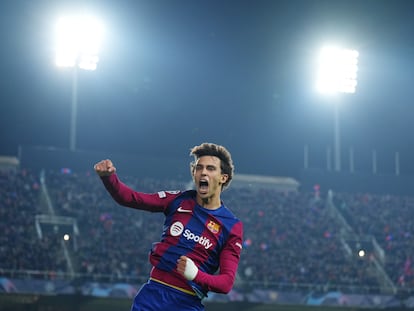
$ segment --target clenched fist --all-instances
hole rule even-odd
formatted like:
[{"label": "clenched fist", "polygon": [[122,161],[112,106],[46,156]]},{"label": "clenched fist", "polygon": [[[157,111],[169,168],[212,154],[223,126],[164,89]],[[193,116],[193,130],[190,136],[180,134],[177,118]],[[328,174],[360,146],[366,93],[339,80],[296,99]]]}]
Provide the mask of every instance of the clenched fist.
[{"label": "clenched fist", "polygon": [[191,259],[185,256],[181,256],[177,261],[177,271],[182,275],[188,280],[193,281],[196,276],[198,272],[198,268],[197,267]]},{"label": "clenched fist", "polygon": [[116,169],[111,160],[107,159],[99,162],[94,165],[94,168],[97,174],[102,177],[103,176],[107,176],[111,175],[116,172]]}]

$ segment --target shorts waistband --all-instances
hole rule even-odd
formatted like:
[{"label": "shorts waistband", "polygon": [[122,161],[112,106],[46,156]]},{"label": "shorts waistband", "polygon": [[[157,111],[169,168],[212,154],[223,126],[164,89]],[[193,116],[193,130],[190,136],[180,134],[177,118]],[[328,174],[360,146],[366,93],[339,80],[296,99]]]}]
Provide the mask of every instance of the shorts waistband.
[{"label": "shorts waistband", "polygon": [[152,281],[156,282],[169,287],[173,288],[182,292],[193,296],[197,296],[195,292],[190,290],[175,286],[170,284],[154,278],[152,277],[150,277],[149,280]]}]

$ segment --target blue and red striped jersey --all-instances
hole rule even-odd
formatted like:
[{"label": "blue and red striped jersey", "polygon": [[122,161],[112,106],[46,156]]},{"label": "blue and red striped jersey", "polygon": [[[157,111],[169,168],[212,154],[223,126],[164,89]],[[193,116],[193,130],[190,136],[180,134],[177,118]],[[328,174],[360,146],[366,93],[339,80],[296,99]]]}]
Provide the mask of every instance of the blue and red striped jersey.
[{"label": "blue and red striped jersey", "polygon": [[[149,255],[150,261],[153,266],[150,277],[168,285],[191,292],[201,292],[206,295],[208,291],[223,293],[229,292],[233,286],[242,248],[243,225],[223,203],[217,210],[209,210],[196,203],[196,190],[178,191],[161,191],[157,193],[149,194],[135,191],[120,181],[116,174],[101,178],[106,188],[116,202],[121,205],[137,209],[153,212],[163,212],[165,216],[164,227],[160,241],[153,244]],[[176,270],[177,260],[182,254],[192,259],[199,270],[194,280],[190,283]]]}]

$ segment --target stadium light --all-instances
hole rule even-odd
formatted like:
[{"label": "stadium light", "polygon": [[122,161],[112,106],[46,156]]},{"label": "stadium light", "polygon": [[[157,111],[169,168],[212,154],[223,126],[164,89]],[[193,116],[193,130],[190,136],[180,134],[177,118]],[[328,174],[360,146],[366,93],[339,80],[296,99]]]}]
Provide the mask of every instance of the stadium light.
[{"label": "stadium light", "polygon": [[359,54],[356,50],[340,49],[332,47],[326,47],[321,50],[319,62],[319,68],[317,84],[317,89],[322,93],[355,93],[357,84],[358,58]]},{"label": "stadium light", "polygon": [[70,129],[70,150],[75,152],[76,148],[77,111],[78,93],[78,69],[89,70],[96,70],[99,59],[99,55],[103,34],[103,26],[99,20],[91,16],[85,15],[80,15],[61,18],[57,23],[56,28],[56,52],[55,63],[57,67],[73,68],[72,91],[72,105]]},{"label": "stadium light", "polygon": [[[355,50],[343,49],[332,47],[325,47],[321,49],[319,60],[319,66],[316,87],[319,92],[323,94],[355,93],[357,84],[358,61],[359,53]],[[338,101],[334,101],[334,108],[335,112],[334,119],[334,164],[336,172],[341,170],[340,145],[339,107]]]}]

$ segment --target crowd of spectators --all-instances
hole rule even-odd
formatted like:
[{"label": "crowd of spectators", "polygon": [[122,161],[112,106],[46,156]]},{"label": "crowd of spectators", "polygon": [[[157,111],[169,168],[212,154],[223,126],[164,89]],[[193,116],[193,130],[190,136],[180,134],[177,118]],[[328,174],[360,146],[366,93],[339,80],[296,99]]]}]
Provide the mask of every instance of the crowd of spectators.
[{"label": "crowd of spectators", "polygon": [[[99,179],[93,172],[77,173],[66,169],[61,171],[47,171],[45,181],[53,211],[46,206],[38,175],[25,170],[0,172],[0,271],[40,271],[44,274],[69,273],[67,261],[71,259],[74,272],[86,278],[105,277],[114,280],[131,280],[141,282],[147,277],[150,268],[147,256],[153,242],[159,240],[163,224],[163,215],[138,211],[117,205],[109,196]],[[231,187],[223,193],[223,201],[244,223],[244,247],[238,272],[237,285],[245,287],[273,287],[291,289],[311,288],[315,287],[345,291],[378,290],[379,284],[371,258],[355,256],[345,248],[341,239],[342,223],[328,211],[323,193],[286,191],[251,186]],[[414,249],[411,234],[413,223],[409,216],[414,204],[414,198],[371,195],[337,194],[335,203],[337,207],[357,235],[374,235],[385,252],[384,269],[397,286],[413,286],[411,256]],[[41,239],[35,227],[35,215],[50,214],[75,218],[79,231],[77,235],[70,226],[53,231],[45,231]],[[124,182],[136,189],[149,193],[161,190],[184,190],[188,181],[155,180],[124,177]],[[70,259],[64,256],[61,245],[63,232],[69,232],[71,239],[65,242],[69,251]]]},{"label": "crowd of spectators", "polygon": [[0,271],[32,271],[51,276],[57,271],[66,271],[66,262],[61,250],[59,237],[56,235],[45,235],[39,238],[35,227],[35,216],[43,212],[39,203],[41,199],[41,190],[39,178],[29,171],[25,170],[16,171],[0,171]]},{"label": "crowd of spectators", "polygon": [[373,238],[381,247],[385,252],[383,263],[385,270],[392,280],[398,287],[409,288],[413,288],[414,284],[414,218],[412,217],[414,213],[414,197],[387,195],[379,195],[355,193],[341,193],[336,195],[335,201],[338,209],[359,236],[367,236]]},{"label": "crowd of spectators", "polygon": [[254,285],[261,284],[276,285],[280,288],[311,288],[316,285],[323,288],[336,289],[347,291],[360,290],[368,288],[378,289],[378,283],[371,271],[371,262],[348,254],[341,244],[340,237],[341,226],[336,218],[331,216],[326,207],[325,200],[312,192],[307,193],[295,192],[281,192],[269,189],[242,188],[234,190],[229,198],[230,204],[236,207],[237,214],[245,221],[245,242],[240,272],[244,280]]}]

